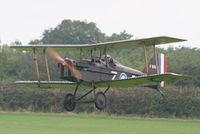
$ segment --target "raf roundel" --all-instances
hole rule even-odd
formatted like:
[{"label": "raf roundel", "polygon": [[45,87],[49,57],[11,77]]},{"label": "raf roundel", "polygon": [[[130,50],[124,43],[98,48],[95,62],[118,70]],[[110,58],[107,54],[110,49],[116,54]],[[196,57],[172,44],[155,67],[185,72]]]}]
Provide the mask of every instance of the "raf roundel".
[{"label": "raf roundel", "polygon": [[119,77],[119,79],[127,79],[127,75],[125,73],[121,73]]}]

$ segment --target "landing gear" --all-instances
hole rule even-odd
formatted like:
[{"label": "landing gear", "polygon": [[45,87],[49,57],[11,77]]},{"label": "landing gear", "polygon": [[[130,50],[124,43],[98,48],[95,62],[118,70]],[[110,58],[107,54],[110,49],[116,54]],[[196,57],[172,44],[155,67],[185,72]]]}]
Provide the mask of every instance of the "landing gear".
[{"label": "landing gear", "polygon": [[95,94],[94,99],[87,101],[81,101],[81,100],[94,91],[95,91],[96,87],[94,85],[93,89],[90,90],[86,93],[80,97],[78,97],[80,98],[76,97],[76,94],[78,90],[79,85],[77,85],[76,90],[75,88],[74,94],[68,94],[65,96],[64,103],[64,108],[68,111],[73,111],[75,109],[76,103],[94,103],[97,109],[102,110],[106,107],[106,97],[105,93],[109,90],[110,86],[108,86],[108,88],[103,92],[99,92]]},{"label": "landing gear", "polygon": [[95,105],[97,109],[102,110],[106,107],[106,97],[104,93],[102,92],[98,92],[95,96]]},{"label": "landing gear", "polygon": [[64,103],[64,108],[68,111],[73,111],[75,107],[76,104],[74,95],[72,94],[68,94],[65,96]]}]

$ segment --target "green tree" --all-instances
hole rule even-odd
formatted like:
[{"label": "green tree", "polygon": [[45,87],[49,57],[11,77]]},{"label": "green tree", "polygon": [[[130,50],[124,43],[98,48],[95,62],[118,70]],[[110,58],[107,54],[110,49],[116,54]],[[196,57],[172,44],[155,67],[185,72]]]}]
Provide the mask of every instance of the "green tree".
[{"label": "green tree", "polygon": [[122,40],[130,39],[130,38],[134,36],[130,34],[129,34],[124,30],[123,32],[120,32],[120,34],[114,33],[109,37],[108,35],[107,40],[107,41],[111,41]]},{"label": "green tree", "polygon": [[42,43],[47,44],[45,43],[54,44],[66,44],[64,43],[71,44],[79,44],[90,43],[94,42],[105,41],[105,34],[101,32],[99,28],[97,28],[95,23],[91,22],[90,23],[83,21],[77,21],[67,20],[63,20],[59,25],[54,28],[49,29],[44,31],[43,36],[43,37],[41,40]]}]

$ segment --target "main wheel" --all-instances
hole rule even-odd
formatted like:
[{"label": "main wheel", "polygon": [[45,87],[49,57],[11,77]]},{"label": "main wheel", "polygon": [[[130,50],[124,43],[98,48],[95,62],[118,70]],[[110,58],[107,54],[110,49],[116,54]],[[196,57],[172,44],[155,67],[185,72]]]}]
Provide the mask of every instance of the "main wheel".
[{"label": "main wheel", "polygon": [[68,111],[73,111],[75,109],[76,101],[75,103],[75,98],[73,94],[68,94],[65,96],[64,103],[64,108]]},{"label": "main wheel", "polygon": [[102,92],[98,92],[95,96],[95,105],[97,109],[102,110],[106,107],[106,97],[104,93]]}]

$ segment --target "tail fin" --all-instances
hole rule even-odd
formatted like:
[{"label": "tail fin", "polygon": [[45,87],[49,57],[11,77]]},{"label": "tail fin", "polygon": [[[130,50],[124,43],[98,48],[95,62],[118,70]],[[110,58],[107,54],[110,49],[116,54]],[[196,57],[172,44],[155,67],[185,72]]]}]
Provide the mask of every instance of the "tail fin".
[{"label": "tail fin", "polygon": [[[159,74],[163,74],[168,72],[167,59],[165,55],[161,53],[157,53],[158,65],[158,72]],[[156,63],[154,57],[152,57],[149,62],[148,65],[148,74],[156,74]],[[166,86],[166,81],[162,81],[161,83],[160,81],[160,86],[162,87]],[[145,68],[144,71],[145,73]]]}]

